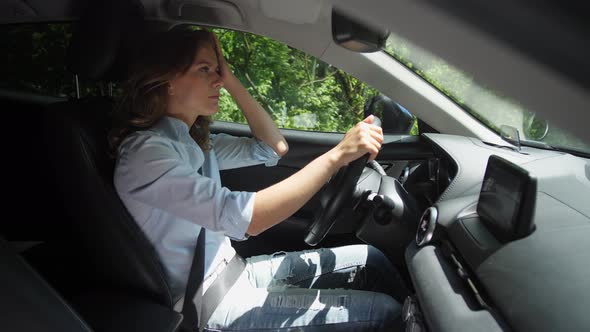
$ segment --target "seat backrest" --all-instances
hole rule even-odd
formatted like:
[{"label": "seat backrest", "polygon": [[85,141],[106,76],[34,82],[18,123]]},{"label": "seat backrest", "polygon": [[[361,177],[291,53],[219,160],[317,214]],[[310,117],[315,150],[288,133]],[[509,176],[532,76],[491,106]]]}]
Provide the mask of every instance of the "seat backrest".
[{"label": "seat backrest", "polygon": [[[172,308],[172,296],[157,254],[147,238],[128,212],[116,193],[113,183],[114,160],[109,155],[107,136],[111,125],[110,116],[114,106],[111,99],[104,97],[88,97],[82,99],[52,104],[46,112],[46,135],[52,163],[65,203],[65,208],[73,219],[75,229],[85,244],[93,271],[98,283],[88,288],[115,287],[150,298],[167,307]],[[113,71],[113,67],[122,68],[120,58],[129,59],[130,45],[138,43],[142,36],[142,7],[134,0],[109,0],[92,3],[74,31],[67,60],[69,69],[82,78],[96,80],[121,76],[121,72]]]},{"label": "seat backrest", "polygon": [[46,123],[48,143],[55,173],[59,181],[66,208],[73,220],[76,233],[81,236],[94,268],[92,273],[100,284],[94,287],[117,287],[146,296],[168,307],[172,307],[172,298],[157,253],[118,197],[113,185],[114,160],[109,157],[107,135],[110,125],[109,114],[113,106],[112,102],[105,98],[86,98],[79,100],[54,104],[48,110]]}]

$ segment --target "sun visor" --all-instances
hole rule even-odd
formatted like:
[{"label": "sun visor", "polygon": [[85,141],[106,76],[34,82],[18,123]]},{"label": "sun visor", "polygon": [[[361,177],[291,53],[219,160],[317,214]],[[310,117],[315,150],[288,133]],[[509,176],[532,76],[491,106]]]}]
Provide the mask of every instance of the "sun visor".
[{"label": "sun visor", "polygon": [[82,9],[86,6],[87,0],[48,1],[44,0],[0,0],[0,24],[26,23],[33,22],[33,23],[44,22],[58,22],[63,20],[67,21],[78,17]]},{"label": "sun visor", "polygon": [[15,0],[9,0],[11,1],[6,1],[2,4],[0,4],[0,20],[3,22],[21,21],[24,18],[33,18],[37,16],[35,11],[30,5],[23,1]]}]

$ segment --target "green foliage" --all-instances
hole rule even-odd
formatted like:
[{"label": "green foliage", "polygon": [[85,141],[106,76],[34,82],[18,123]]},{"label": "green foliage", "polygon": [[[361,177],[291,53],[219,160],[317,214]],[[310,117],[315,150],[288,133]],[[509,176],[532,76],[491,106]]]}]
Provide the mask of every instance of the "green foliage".
[{"label": "green foliage", "polygon": [[[474,117],[496,131],[500,132],[499,126],[483,115],[478,105],[473,103],[473,100],[466,101],[465,99],[470,97],[469,90],[477,86],[473,79],[461,71],[442,60],[432,55],[398,36],[391,34],[388,39],[386,44],[385,51],[397,60],[409,68],[452,100],[468,112]],[[486,93],[493,94],[490,90]],[[479,112],[473,110],[480,110]]]},{"label": "green foliage", "polygon": [[531,140],[541,140],[553,146],[566,147],[581,151],[590,151],[590,146],[568,133],[550,124],[546,134],[546,128],[547,122],[538,116],[532,121],[533,112],[527,110],[515,101],[492,90],[481,86],[471,77],[437,57],[398,36],[391,34],[387,41],[385,51],[424,79],[446,95],[471,115],[484,124],[499,134],[501,125],[509,125],[518,129],[522,139]]},{"label": "green foliage", "polygon": [[410,135],[419,135],[418,119],[414,115],[414,122],[412,127],[410,131]]},{"label": "green foliage", "polygon": [[73,90],[73,77],[63,75],[67,72],[64,61],[67,44],[71,36],[71,26],[67,24],[40,24],[36,25],[24,24],[23,25],[5,26],[0,27],[0,52],[6,57],[0,64],[0,70],[2,77],[0,87],[54,96],[68,96]]},{"label": "green foliage", "polygon": [[[221,29],[214,29],[220,40],[224,54],[233,72],[252,95],[281,127],[286,128],[330,132],[345,132],[363,117],[364,104],[379,92],[341,70],[300,51],[271,39],[246,33]],[[75,97],[74,75],[67,70],[65,63],[66,52],[72,33],[72,26],[68,24],[44,24],[3,25],[0,29],[0,48],[6,59],[0,64],[1,76],[0,87],[50,96]],[[246,123],[245,118],[229,94],[223,89],[220,99],[220,111],[216,116],[217,120]],[[79,82],[81,96],[108,94],[108,87],[102,83]],[[114,85],[114,95],[120,95],[120,88]],[[413,131],[417,135],[417,126]]]},{"label": "green foliage", "polygon": [[[72,36],[72,25],[68,23],[39,23],[37,24],[26,24],[4,25],[0,26],[0,53],[5,56],[4,61],[0,62],[0,88],[4,88],[41,95],[63,97],[74,97],[76,93],[74,75],[67,68],[65,62],[67,48]],[[97,95],[108,95],[110,89],[105,82],[90,83],[79,80],[80,96]],[[112,84],[113,95],[119,95],[121,91],[117,84]]]},{"label": "green foliage", "polygon": [[[344,132],[362,119],[364,105],[367,100],[378,94],[376,90],[342,71],[313,57],[286,45],[267,38],[245,33],[225,30],[215,29],[225,56],[232,70],[252,95],[281,127],[296,129],[332,132]],[[229,95],[225,92],[220,99],[220,112],[215,119],[245,123],[245,119]]]}]

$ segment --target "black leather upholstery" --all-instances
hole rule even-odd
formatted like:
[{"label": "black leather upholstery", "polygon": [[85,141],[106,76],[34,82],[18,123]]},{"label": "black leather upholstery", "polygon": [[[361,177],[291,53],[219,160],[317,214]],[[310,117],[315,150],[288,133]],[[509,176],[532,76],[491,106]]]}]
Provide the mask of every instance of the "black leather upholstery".
[{"label": "black leather upholstery", "polygon": [[92,331],[89,327],[55,291],[18,255],[12,251],[4,241],[0,238],[0,330],[5,331],[25,331],[29,332],[66,331],[76,332],[81,331]]},{"label": "black leather upholstery", "polygon": [[[66,208],[74,222],[74,228],[85,248],[81,248],[90,262],[92,279],[80,294],[73,295],[73,303],[89,324],[98,331],[120,331],[131,330],[174,331],[183,317],[173,310],[174,303],[158,256],[150,242],[128,212],[115,191],[113,183],[114,160],[109,153],[107,136],[111,126],[110,115],[114,108],[114,102],[108,97],[83,97],[82,99],[52,104],[46,109],[45,134],[51,162]],[[67,65],[70,70],[86,81],[118,81],[124,78],[135,53],[135,47],[145,36],[142,7],[137,0],[106,0],[92,2],[74,31],[67,58]]]},{"label": "black leather upholstery", "polygon": [[57,177],[61,180],[61,188],[69,211],[77,222],[77,230],[82,237],[95,269],[94,273],[103,287],[108,285],[149,298],[166,307],[172,308],[173,300],[157,255],[151,244],[131,217],[118,197],[113,185],[114,160],[109,157],[107,138],[110,123],[109,114],[113,107],[112,102],[105,98],[86,98],[80,100],[54,104],[48,110],[47,135]]},{"label": "black leather upholstery", "polygon": [[[46,131],[51,158],[65,201],[66,207],[75,222],[75,226],[85,244],[98,284],[90,289],[114,287],[149,298],[168,308],[172,308],[173,302],[156,252],[119,199],[113,185],[114,160],[109,157],[107,136],[111,123],[109,116],[115,105],[107,97],[87,97],[80,99],[51,105],[47,111]],[[106,0],[89,3],[84,14],[74,29],[66,60],[68,69],[86,80],[116,81],[124,79],[127,74],[126,70],[136,53],[137,46],[146,36],[142,4],[136,0]]]},{"label": "black leather upholstery", "polygon": [[85,293],[83,297],[73,300],[73,304],[80,313],[96,332],[118,332],[139,331],[168,332],[177,331],[182,320],[181,314],[161,305],[119,292],[115,292],[108,290],[99,289],[88,293]]}]

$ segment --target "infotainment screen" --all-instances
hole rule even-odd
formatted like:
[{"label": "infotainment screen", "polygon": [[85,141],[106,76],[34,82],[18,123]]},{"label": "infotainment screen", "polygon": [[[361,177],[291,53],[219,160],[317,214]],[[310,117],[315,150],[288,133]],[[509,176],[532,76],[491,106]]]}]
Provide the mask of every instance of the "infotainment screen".
[{"label": "infotainment screen", "polygon": [[534,228],[532,218],[536,193],[536,181],[526,170],[500,157],[493,155],[489,158],[483,182],[477,208],[480,218],[497,238],[503,242],[514,240],[528,235]]}]

